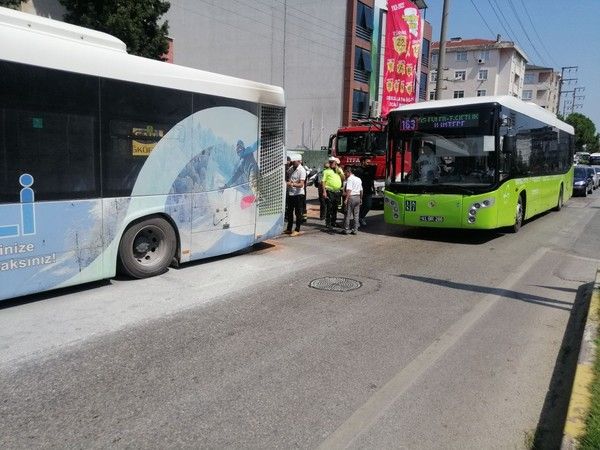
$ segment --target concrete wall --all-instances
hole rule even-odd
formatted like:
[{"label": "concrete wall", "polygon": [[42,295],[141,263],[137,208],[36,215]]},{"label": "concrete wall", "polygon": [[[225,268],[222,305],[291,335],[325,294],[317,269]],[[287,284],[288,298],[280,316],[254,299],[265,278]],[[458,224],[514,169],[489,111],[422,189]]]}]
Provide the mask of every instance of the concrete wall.
[{"label": "concrete wall", "polygon": [[[329,135],[341,125],[344,72],[344,53],[347,0],[237,0],[233,1],[207,0],[171,0],[171,6],[165,18],[169,21],[169,33],[173,40],[174,63],[210,71],[280,86],[286,90],[287,112],[287,128],[286,145],[290,148],[318,148],[327,144]],[[57,0],[30,0],[21,6],[23,11],[60,20],[65,12]]]},{"label": "concrete wall", "polygon": [[287,148],[319,148],[327,143],[329,134],[334,132],[341,122],[345,29],[347,0],[297,0],[293,1],[269,0],[244,0],[224,2],[199,2],[195,0],[172,0],[170,10],[167,15],[174,44],[174,63],[281,86],[285,89],[287,106]]},{"label": "concrete wall", "polygon": [[65,10],[60,3],[56,0],[29,0],[22,3],[21,7],[21,11],[57,20],[63,20]]}]

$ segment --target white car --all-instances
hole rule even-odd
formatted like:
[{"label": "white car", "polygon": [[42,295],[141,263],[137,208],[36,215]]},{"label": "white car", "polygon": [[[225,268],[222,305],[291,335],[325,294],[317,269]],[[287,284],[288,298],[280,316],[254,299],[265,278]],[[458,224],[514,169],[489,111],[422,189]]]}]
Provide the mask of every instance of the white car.
[{"label": "white car", "polygon": [[595,173],[594,181],[596,189],[598,187],[600,187],[600,165],[593,165],[592,168],[594,169]]}]

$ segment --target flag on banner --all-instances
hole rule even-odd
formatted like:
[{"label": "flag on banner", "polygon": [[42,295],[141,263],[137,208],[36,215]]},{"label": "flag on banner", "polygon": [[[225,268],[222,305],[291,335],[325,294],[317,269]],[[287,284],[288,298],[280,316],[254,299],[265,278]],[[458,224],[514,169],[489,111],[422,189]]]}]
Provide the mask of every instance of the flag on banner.
[{"label": "flag on banner", "polygon": [[419,9],[410,0],[387,0],[386,36],[385,40],[383,89],[382,102],[382,116],[386,116],[389,111],[401,105],[415,103],[417,74],[422,41],[422,23]]}]

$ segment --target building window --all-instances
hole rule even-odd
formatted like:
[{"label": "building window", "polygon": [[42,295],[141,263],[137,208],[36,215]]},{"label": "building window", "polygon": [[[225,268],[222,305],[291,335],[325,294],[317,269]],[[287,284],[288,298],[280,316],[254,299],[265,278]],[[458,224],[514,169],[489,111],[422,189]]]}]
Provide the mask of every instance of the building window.
[{"label": "building window", "polygon": [[432,82],[436,82],[437,80],[437,71],[431,71],[430,74],[430,81]]},{"label": "building window", "polygon": [[431,66],[433,67],[437,67],[438,63],[438,56],[439,54],[435,52],[432,52],[431,55]]},{"label": "building window", "polygon": [[488,78],[488,70],[486,69],[481,69],[478,71],[478,75],[477,79],[480,80],[487,80]]},{"label": "building window", "polygon": [[462,90],[458,90],[460,91],[454,91],[453,94],[453,98],[464,98],[464,91]]},{"label": "building window", "polygon": [[489,61],[490,57],[490,53],[489,50],[483,50],[479,52],[479,60],[483,62],[485,62]]},{"label": "building window", "polygon": [[369,102],[369,96],[368,92],[358,91],[360,90],[354,90],[353,93],[352,116],[352,120],[368,118]]},{"label": "building window", "polygon": [[523,90],[522,97],[523,100],[531,100],[533,95],[533,91],[531,90]]},{"label": "building window", "polygon": [[460,51],[456,52],[456,61],[467,61],[467,52],[465,51]]},{"label": "building window", "polygon": [[354,80],[359,82],[368,83],[369,81],[372,69],[371,62],[371,53],[367,50],[360,47],[355,47],[354,75]]},{"label": "building window", "polygon": [[429,100],[435,100],[435,91],[431,91],[429,94]]},{"label": "building window", "polygon": [[356,29],[356,33],[357,37],[370,41],[372,37],[373,29],[373,8],[366,5],[359,1],[357,4]]},{"label": "building window", "polygon": [[429,59],[430,41],[424,38],[423,39],[422,43],[421,58],[421,64],[425,67],[429,67]]},{"label": "building window", "polygon": [[535,84],[535,73],[526,73],[524,76],[524,84]]},{"label": "building window", "polygon": [[456,80],[465,81],[466,79],[466,71],[464,70],[454,71],[454,79]]},{"label": "building window", "polygon": [[487,91],[485,90],[477,90],[477,97],[485,96],[487,95]]}]

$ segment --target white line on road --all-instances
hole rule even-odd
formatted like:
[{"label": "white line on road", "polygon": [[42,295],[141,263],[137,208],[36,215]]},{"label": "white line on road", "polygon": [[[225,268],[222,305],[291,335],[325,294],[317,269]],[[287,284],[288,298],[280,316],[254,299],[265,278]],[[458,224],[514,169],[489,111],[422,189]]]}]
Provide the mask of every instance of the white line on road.
[{"label": "white line on road", "polygon": [[[400,371],[360,407],[319,446],[320,449],[331,449],[348,448],[358,437],[369,429],[400,397],[407,389],[458,341],[503,296],[496,294],[488,294],[459,320]],[[501,292],[509,290],[550,250],[542,246],[502,282],[498,287]]]}]

